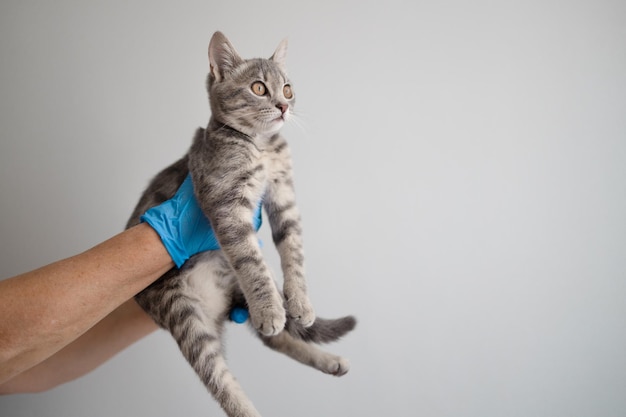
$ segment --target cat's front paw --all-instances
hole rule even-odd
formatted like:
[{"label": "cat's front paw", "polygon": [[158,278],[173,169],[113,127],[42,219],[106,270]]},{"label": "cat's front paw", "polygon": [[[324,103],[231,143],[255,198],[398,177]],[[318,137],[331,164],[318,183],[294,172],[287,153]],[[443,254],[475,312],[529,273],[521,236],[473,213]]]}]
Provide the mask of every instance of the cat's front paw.
[{"label": "cat's front paw", "polygon": [[259,308],[249,307],[252,325],[254,326],[256,330],[264,336],[274,336],[281,332],[284,328],[286,323],[286,313],[284,307],[279,303],[260,306]]},{"label": "cat's front paw", "polygon": [[305,294],[291,295],[289,296],[285,293],[286,299],[287,314],[294,320],[305,327],[310,327],[314,322],[316,317],[312,306],[308,298]]}]

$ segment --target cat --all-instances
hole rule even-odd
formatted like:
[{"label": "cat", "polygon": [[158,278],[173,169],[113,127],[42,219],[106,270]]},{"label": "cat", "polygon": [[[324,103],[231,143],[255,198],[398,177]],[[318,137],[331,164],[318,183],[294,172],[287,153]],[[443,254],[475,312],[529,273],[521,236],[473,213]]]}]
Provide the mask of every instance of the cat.
[{"label": "cat", "polygon": [[[331,320],[316,318],[307,294],[304,273],[300,218],[294,196],[291,160],[287,143],[278,132],[291,114],[296,96],[285,71],[286,41],[281,42],[270,59],[242,59],[222,32],[216,32],[209,42],[209,74],[207,79],[211,116],[206,129],[198,128],[188,153],[154,177],[142,195],[126,227],[137,225],[143,212],[172,197],[189,173],[199,205],[211,223],[221,249],[196,254],[179,269],[173,268],[135,297],[138,303],[157,323],[172,334],[185,357],[229,417],[255,417],[260,415],[230,372],[223,356],[222,335],[231,310],[237,306],[248,307],[252,326],[265,345],[323,372],[339,376],[348,372],[349,364],[344,358],[323,351],[313,344],[337,340],[355,327],[357,321],[351,316]],[[272,230],[272,238],[280,256],[284,282],[282,295],[278,289],[263,258],[252,223],[253,211],[261,199]]]}]

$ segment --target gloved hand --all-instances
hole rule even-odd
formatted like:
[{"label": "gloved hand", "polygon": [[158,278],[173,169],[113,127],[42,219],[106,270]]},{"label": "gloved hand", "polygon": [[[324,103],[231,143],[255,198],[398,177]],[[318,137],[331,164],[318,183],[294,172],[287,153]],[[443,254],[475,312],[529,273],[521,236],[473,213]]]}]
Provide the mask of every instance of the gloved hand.
[{"label": "gloved hand", "polygon": [[[159,205],[148,210],[141,217],[141,221],[147,223],[160,235],[162,242],[179,269],[188,258],[197,253],[209,250],[218,250],[220,247],[210,223],[201,210],[194,195],[192,180],[189,174],[175,195],[170,199]],[[258,231],[262,223],[261,202],[259,202],[253,217],[253,228]]]}]

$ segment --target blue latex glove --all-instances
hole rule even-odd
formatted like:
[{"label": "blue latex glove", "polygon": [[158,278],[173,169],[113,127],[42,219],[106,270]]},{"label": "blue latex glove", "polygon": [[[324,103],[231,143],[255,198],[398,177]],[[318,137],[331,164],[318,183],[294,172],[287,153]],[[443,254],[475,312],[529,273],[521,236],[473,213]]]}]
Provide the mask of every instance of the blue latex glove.
[{"label": "blue latex glove", "polygon": [[[194,195],[192,180],[189,174],[174,196],[160,205],[150,209],[141,216],[141,221],[147,223],[160,235],[162,242],[178,268],[182,266],[186,260],[197,253],[209,250],[218,250],[220,247],[210,223],[201,210]],[[253,217],[254,229],[258,231],[262,223],[261,202],[259,202]]]}]

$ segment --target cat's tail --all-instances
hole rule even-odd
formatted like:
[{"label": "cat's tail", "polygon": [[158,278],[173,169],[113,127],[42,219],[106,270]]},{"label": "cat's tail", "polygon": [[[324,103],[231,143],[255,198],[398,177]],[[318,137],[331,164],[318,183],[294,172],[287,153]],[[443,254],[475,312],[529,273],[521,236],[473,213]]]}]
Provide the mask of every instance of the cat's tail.
[{"label": "cat's tail", "polygon": [[309,327],[305,327],[298,323],[294,320],[288,319],[285,329],[288,333],[297,338],[307,342],[320,343],[327,343],[335,341],[339,339],[354,329],[357,322],[354,316],[347,316],[337,319],[332,319],[316,318],[315,322]]}]

